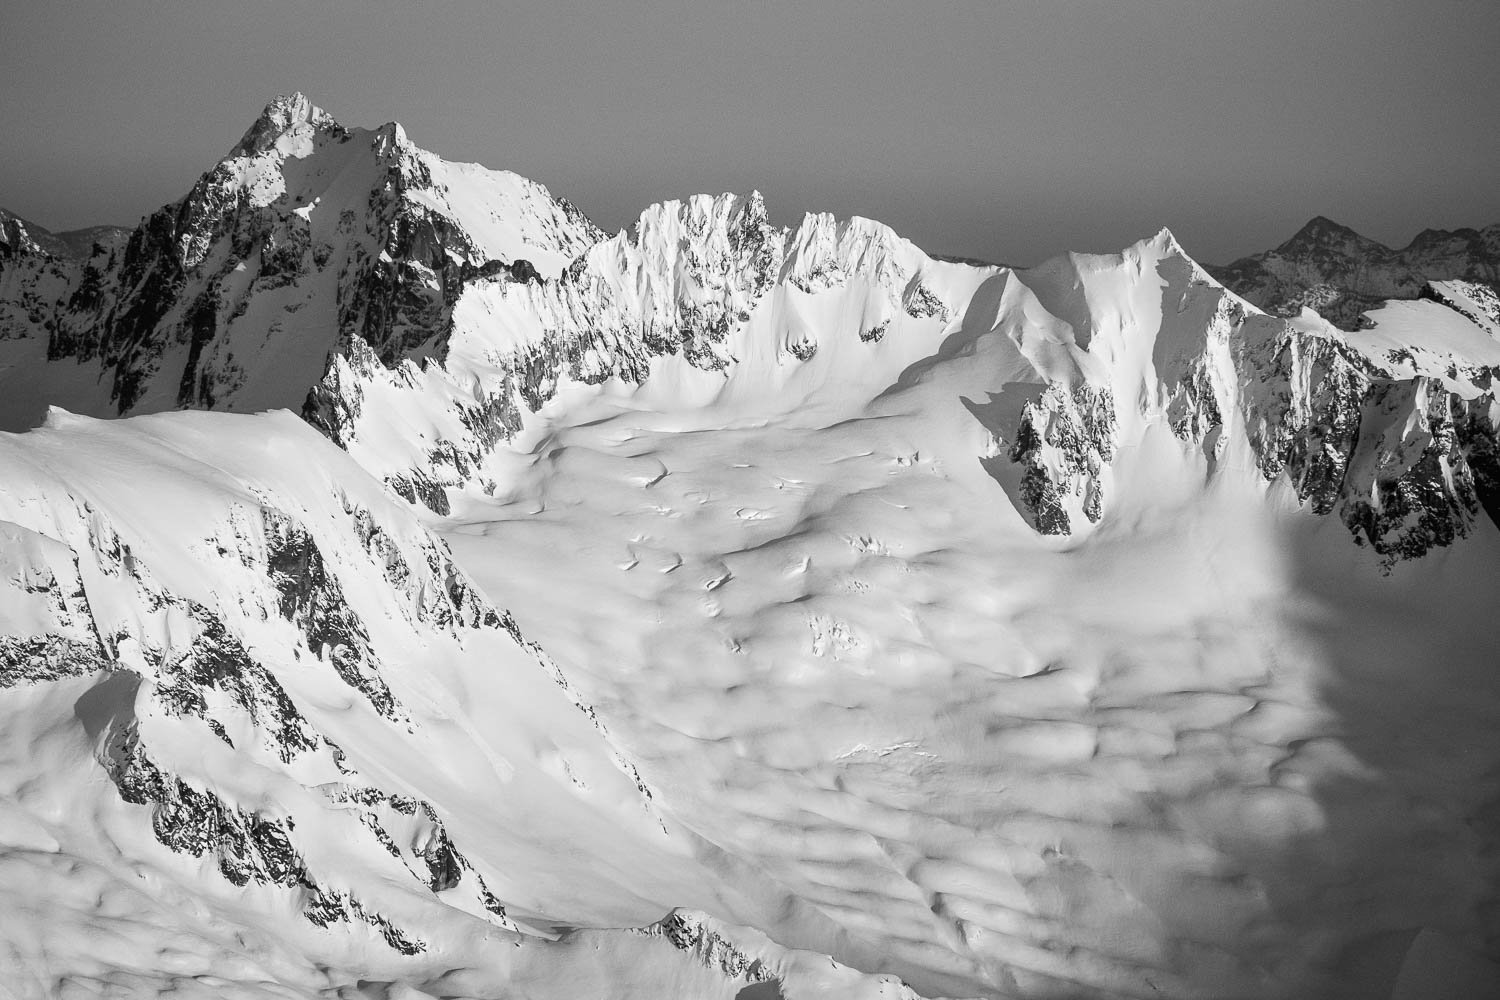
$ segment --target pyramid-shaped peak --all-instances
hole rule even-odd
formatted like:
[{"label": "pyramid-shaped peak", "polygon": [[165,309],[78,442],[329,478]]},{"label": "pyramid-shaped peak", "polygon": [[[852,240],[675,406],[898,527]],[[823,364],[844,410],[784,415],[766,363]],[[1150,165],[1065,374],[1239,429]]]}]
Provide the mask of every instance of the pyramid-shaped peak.
[{"label": "pyramid-shaped peak", "polygon": [[241,154],[253,154],[268,149],[283,135],[300,126],[308,126],[317,131],[340,134],[346,131],[329,113],[317,106],[306,96],[298,91],[285,95],[279,95],[269,102],[236,147],[235,152]]},{"label": "pyramid-shaped peak", "polygon": [[1351,228],[1321,215],[1317,215],[1310,220],[1289,240],[1277,249],[1283,251],[1294,251],[1311,247],[1323,247],[1349,245],[1374,248],[1382,245],[1363,236]]},{"label": "pyramid-shaped peak", "polygon": [[1355,230],[1320,214],[1315,216],[1306,223],[1299,232],[1299,234],[1317,235],[1359,235]]}]

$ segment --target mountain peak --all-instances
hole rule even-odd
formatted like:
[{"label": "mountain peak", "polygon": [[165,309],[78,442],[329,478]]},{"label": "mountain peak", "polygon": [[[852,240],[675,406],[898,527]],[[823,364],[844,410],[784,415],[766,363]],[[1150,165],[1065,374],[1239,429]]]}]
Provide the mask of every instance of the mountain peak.
[{"label": "mountain peak", "polygon": [[1163,226],[1154,236],[1144,242],[1159,250],[1163,255],[1176,254],[1187,256],[1180,243],[1168,227]]},{"label": "mountain peak", "polygon": [[317,131],[341,134],[346,131],[328,112],[313,104],[310,98],[299,92],[279,95],[269,102],[235,148],[236,153],[249,155],[270,149],[285,134],[303,125]]},{"label": "mountain peak", "polygon": [[1316,215],[1299,229],[1293,237],[1277,248],[1279,252],[1297,252],[1313,247],[1347,246],[1351,245],[1371,249],[1377,248],[1385,249],[1382,245],[1363,236],[1351,228],[1321,215]]},{"label": "mountain peak", "polygon": [[23,253],[46,253],[56,256],[67,256],[68,248],[48,230],[4,208],[0,208],[0,255]]}]

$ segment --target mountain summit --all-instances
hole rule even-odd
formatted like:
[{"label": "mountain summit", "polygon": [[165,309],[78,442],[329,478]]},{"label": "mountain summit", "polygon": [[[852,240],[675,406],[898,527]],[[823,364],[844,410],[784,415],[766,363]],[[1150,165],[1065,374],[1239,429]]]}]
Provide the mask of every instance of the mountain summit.
[{"label": "mountain summit", "polygon": [[1294,236],[1277,248],[1277,252],[1285,254],[1318,247],[1329,247],[1345,250],[1361,248],[1371,250],[1388,250],[1374,241],[1366,239],[1350,228],[1321,215],[1310,219]]},{"label": "mountain summit", "polygon": [[302,127],[340,137],[348,134],[327,112],[313,104],[310,99],[298,92],[279,96],[266,105],[259,118],[252,124],[233,151],[239,155],[252,155],[265,152],[291,130]]},{"label": "mountain summit", "polygon": [[347,130],[300,94],[273,100],[231,153],[200,179],[188,195],[144,220],[125,245],[96,260],[67,262],[35,253],[9,266],[10,301],[29,304],[0,318],[0,336],[29,340],[42,354],[25,371],[9,366],[0,377],[20,380],[12,387],[0,382],[0,422],[12,427],[34,422],[47,402],[63,402],[81,413],[120,415],[189,406],[241,410],[300,405],[335,353],[357,340],[389,363],[438,339],[465,269],[513,265],[553,275],[603,235],[572,206],[518,175],[445,161],[410,144],[400,126]]}]

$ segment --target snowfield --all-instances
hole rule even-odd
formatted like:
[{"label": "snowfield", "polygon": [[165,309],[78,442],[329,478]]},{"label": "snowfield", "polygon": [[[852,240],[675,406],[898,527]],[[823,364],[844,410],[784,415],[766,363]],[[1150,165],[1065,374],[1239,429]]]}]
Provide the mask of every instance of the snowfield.
[{"label": "snowfield", "polygon": [[1500,997],[1500,403],[1500,315],[1489,287],[1451,279],[1373,311],[1361,330],[1266,314],[1217,283],[1165,230],[1115,255],[1068,254],[1024,271],[936,260],[875,221],[809,215],[793,228],[773,226],[760,196],[700,196],[650,207],[630,231],[609,237],[536,183],[417,150],[398,126],[348,131],[301,96],[278,99],[192,194],[86,260],[58,257],[7,216],[0,246],[0,422],[29,431],[0,434],[0,997],[277,998],[995,998],[1001,1000]]},{"label": "snowfield", "polygon": [[1266,485],[1242,443],[1231,443],[1206,486],[1203,460],[1155,423],[1114,462],[1114,507],[1088,537],[1060,544],[1031,530],[986,466],[983,398],[1003,395],[1022,362],[1009,336],[931,338],[935,354],[901,371],[847,366],[802,394],[740,392],[732,377],[713,404],[673,410],[643,391],[557,404],[505,470],[509,492],[458,509],[442,528],[460,559],[576,677],[670,813],[711,844],[724,877],[777,883],[797,902],[784,935],[859,967],[894,971],[924,994],[1024,996],[1384,996],[1418,928],[1479,950],[1492,931],[1496,853],[1481,831],[1494,808],[1500,699],[1492,609],[1500,605],[1500,539],[1491,524],[1463,545],[1379,577],[1339,523],[1309,518],[1285,483]]}]

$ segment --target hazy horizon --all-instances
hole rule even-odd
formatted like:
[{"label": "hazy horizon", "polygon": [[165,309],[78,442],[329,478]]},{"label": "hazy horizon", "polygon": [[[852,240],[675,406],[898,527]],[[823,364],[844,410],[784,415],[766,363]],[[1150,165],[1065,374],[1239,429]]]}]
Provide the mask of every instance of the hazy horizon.
[{"label": "hazy horizon", "polygon": [[1500,186],[1493,184],[1500,134],[1481,119],[1500,78],[1489,44],[1500,18],[1487,4],[1457,2],[1414,10],[1398,4],[1169,3],[949,4],[923,11],[855,3],[611,7],[606,13],[572,3],[523,8],[460,0],[435,8],[335,0],[312,7],[274,3],[217,8],[142,3],[18,5],[0,15],[12,77],[0,117],[10,148],[0,168],[0,205],[56,232],[101,224],[127,225],[180,196],[229,149],[272,96],[299,90],[350,127],[400,120],[416,143],[445,157],[523,173],[567,197],[609,231],[628,226],[648,204],[700,192],[762,190],[774,220],[793,225],[806,210],[877,218],[931,252],[1026,265],[1065,250],[1114,251],[1167,225],[1198,259],[1219,264],[1281,243],[1316,214],[1399,248],[1425,228],[1482,227],[1500,221]]}]

